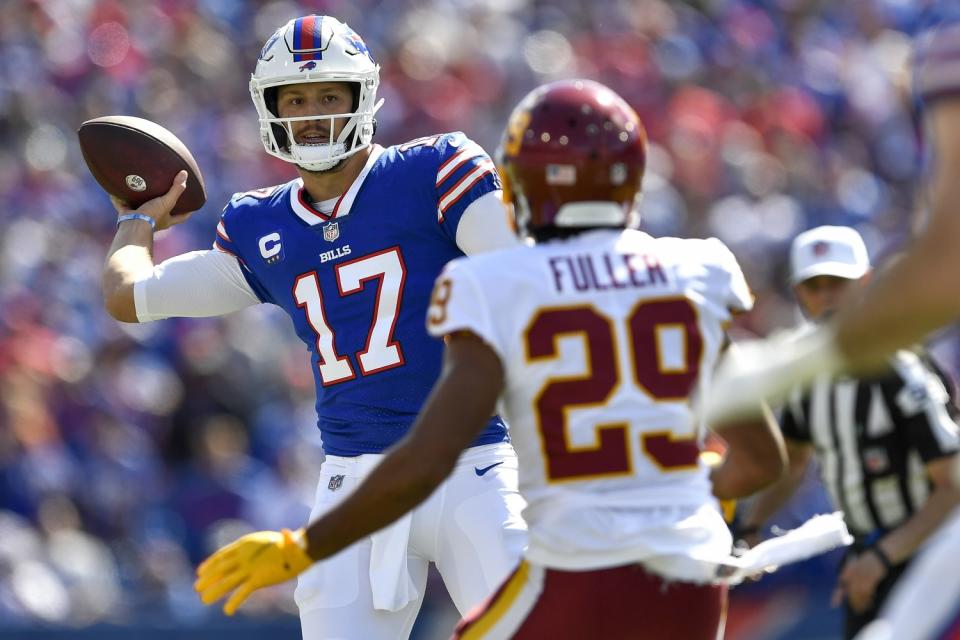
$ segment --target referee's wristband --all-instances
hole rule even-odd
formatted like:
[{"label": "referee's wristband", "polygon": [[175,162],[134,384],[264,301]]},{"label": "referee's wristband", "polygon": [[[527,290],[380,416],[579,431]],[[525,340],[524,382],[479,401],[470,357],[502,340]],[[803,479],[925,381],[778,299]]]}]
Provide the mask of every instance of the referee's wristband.
[{"label": "referee's wristband", "polygon": [[156,226],[156,221],[150,216],[140,213],[128,213],[118,217],[117,222],[118,227],[123,222],[133,220],[142,220],[148,222],[153,230]]},{"label": "referee's wristband", "polygon": [[876,544],[866,550],[873,552],[876,557],[880,560],[884,567],[887,572],[890,572],[893,568],[893,564],[888,555]]}]

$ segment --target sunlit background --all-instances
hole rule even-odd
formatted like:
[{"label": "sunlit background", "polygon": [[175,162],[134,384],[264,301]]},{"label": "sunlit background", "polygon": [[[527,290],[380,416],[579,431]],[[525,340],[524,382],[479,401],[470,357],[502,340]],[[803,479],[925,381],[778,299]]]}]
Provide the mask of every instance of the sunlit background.
[{"label": "sunlit background", "polygon": [[[360,32],[381,68],[378,142],[387,145],[442,131],[462,130],[492,153],[509,110],[532,86],[551,79],[581,76],[605,82],[634,104],[652,139],[643,202],[644,227],[654,235],[719,236],[741,260],[758,304],[736,330],[762,334],[798,321],[785,281],[786,249],[795,233],[822,223],[855,225],[878,260],[902,245],[917,210],[914,184],[921,167],[907,73],[909,45],[927,3],[921,0],[704,0],[700,1],[628,0],[241,1],[229,0],[3,0],[0,4],[0,638],[298,638],[291,586],[254,596],[236,621],[200,604],[191,588],[193,566],[217,545],[247,530],[298,526],[305,521],[321,461],[308,356],[282,312],[264,306],[214,320],[172,320],[149,325],[120,326],[101,309],[100,268],[114,231],[114,211],[84,167],[74,132],[88,118],[114,114],[144,116],[172,130],[190,147],[205,177],[209,203],[191,221],[157,237],[158,258],[211,246],[217,214],[232,193],[288,181],[292,167],[264,154],[246,83],[267,36],[292,17],[310,13],[334,14]],[[727,637],[737,640],[838,637],[839,613],[828,606],[836,554],[786,570],[733,592]],[[457,617],[435,576],[414,637],[446,638]],[[811,469],[808,483],[777,520],[786,528],[828,507]],[[954,341],[944,340],[936,352],[947,369],[957,370]]]}]

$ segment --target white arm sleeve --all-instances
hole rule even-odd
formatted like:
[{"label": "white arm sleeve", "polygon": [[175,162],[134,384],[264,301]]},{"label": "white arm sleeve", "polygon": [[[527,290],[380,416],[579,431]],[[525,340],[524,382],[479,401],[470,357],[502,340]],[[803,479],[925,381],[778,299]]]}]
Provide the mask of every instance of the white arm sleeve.
[{"label": "white arm sleeve", "polygon": [[470,255],[515,246],[521,242],[511,226],[506,209],[502,201],[502,191],[494,191],[483,195],[468,206],[461,218],[456,233],[456,243],[465,254]]},{"label": "white arm sleeve", "polygon": [[191,252],[171,258],[154,267],[153,271],[134,283],[134,300],[138,322],[144,322],[171,317],[203,317],[223,315],[261,302],[243,276],[236,258],[219,250],[208,250]]}]

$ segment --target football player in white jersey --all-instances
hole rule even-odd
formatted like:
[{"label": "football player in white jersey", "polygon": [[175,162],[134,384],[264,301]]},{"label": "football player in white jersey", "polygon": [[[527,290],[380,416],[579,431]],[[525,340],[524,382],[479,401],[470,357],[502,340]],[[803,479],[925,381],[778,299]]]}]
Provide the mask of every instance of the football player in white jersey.
[{"label": "football player in white jersey", "polygon": [[595,82],[579,80],[548,84],[529,94],[513,112],[501,149],[501,168],[520,228],[538,243],[451,262],[436,284],[426,323],[431,334],[446,339],[444,371],[409,435],[395,447],[352,495],[303,531],[252,534],[218,552],[198,569],[203,586],[224,592],[235,587],[241,598],[256,588],[291,577],[312,561],[332,555],[355,539],[381,527],[427,498],[446,476],[501,398],[518,454],[530,539],[524,560],[488,603],[463,620],[455,635],[464,638],[674,638],[713,640],[721,627],[726,591],[715,580],[717,566],[728,557],[732,542],[716,500],[744,496],[776,480],[784,469],[783,443],[769,420],[731,426],[723,431],[729,450],[720,465],[710,469],[698,459],[704,428],[693,419],[689,398],[707,389],[713,364],[725,341],[724,326],[735,312],[749,309],[753,301],[735,258],[719,240],[655,239],[633,228],[645,157],[645,134],[636,113],[615,92]]}]

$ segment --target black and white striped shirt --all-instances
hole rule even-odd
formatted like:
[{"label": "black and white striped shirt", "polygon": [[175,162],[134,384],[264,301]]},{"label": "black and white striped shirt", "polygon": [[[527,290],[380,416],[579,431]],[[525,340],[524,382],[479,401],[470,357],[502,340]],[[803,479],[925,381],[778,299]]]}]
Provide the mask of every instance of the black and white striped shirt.
[{"label": "black and white striped shirt", "polygon": [[890,371],[872,378],[820,377],[806,393],[794,392],[781,411],[780,424],[784,437],[813,444],[820,466],[822,479],[836,507],[843,511],[848,528],[854,536],[865,537],[874,532],[896,528],[922,506],[931,491],[931,485],[925,470],[925,464],[960,450],[960,430],[956,424],[951,382],[930,359],[910,351],[900,351],[890,359]]}]

